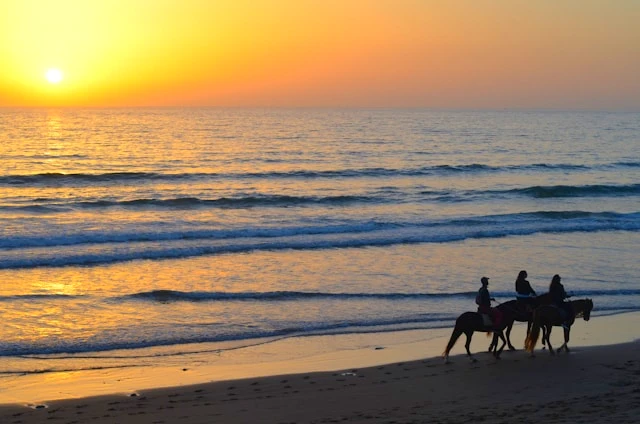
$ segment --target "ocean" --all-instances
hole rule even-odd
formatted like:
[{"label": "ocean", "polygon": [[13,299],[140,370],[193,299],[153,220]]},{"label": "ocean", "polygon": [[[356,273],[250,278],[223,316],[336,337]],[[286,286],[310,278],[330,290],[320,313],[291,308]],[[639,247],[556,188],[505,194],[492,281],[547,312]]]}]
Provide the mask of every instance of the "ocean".
[{"label": "ocean", "polygon": [[640,113],[536,111],[439,111],[415,109],[184,109],[0,109],[0,363],[0,376],[100,366],[94,360],[59,363],[60,358],[83,358],[136,357],[143,348],[147,357],[187,354],[214,343],[218,352],[283,338],[452,327],[457,315],[476,308],[474,300],[482,276],[490,277],[490,290],[498,303],[514,298],[514,282],[520,269],[527,270],[534,290],[545,293],[554,274],[560,274],[568,293],[594,299],[594,316],[640,311]]}]

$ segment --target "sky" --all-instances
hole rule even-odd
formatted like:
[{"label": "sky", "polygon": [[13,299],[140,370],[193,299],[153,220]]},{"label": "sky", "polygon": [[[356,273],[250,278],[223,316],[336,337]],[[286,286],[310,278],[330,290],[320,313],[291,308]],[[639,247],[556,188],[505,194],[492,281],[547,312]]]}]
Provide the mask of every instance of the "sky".
[{"label": "sky", "polygon": [[[419,107],[453,109],[558,109],[640,110],[640,0],[199,0],[0,0],[0,107],[31,106],[135,107],[140,106],[291,107]],[[45,76],[51,69],[59,71],[62,81],[49,82]]]}]

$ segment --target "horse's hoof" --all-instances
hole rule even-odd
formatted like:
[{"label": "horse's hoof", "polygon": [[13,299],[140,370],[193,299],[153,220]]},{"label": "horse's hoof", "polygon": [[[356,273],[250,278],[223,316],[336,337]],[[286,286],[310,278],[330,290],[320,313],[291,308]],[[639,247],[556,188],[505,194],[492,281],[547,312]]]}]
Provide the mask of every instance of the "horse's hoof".
[{"label": "horse's hoof", "polygon": [[515,347],[511,346],[509,346],[509,350],[512,351],[516,351],[517,349]]}]

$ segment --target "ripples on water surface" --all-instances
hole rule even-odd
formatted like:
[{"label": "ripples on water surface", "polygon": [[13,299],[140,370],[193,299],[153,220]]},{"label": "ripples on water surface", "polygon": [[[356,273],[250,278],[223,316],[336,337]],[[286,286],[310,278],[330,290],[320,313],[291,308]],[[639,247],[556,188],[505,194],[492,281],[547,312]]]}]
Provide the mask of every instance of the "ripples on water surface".
[{"label": "ripples on water surface", "polygon": [[594,298],[597,315],[640,309],[637,256],[640,224],[640,115],[631,113],[441,112],[418,110],[317,110],[127,109],[119,110],[4,110],[0,112],[0,279],[0,356],[106,352],[118,348],[169,346],[212,341],[252,341],[262,337],[450,326],[458,314],[474,308],[473,299],[482,275],[491,277],[491,290],[500,301],[513,298],[513,283],[519,270],[528,269],[533,288],[544,293],[553,274],[560,273],[569,292]]}]

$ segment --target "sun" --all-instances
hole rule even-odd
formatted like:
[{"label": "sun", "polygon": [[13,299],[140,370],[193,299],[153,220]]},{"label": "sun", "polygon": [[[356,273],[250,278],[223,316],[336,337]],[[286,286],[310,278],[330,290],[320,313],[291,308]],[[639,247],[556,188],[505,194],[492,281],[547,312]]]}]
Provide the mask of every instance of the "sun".
[{"label": "sun", "polygon": [[54,68],[53,68],[46,70],[45,77],[49,83],[53,84],[57,84],[61,82],[63,80],[64,76],[61,70]]}]

